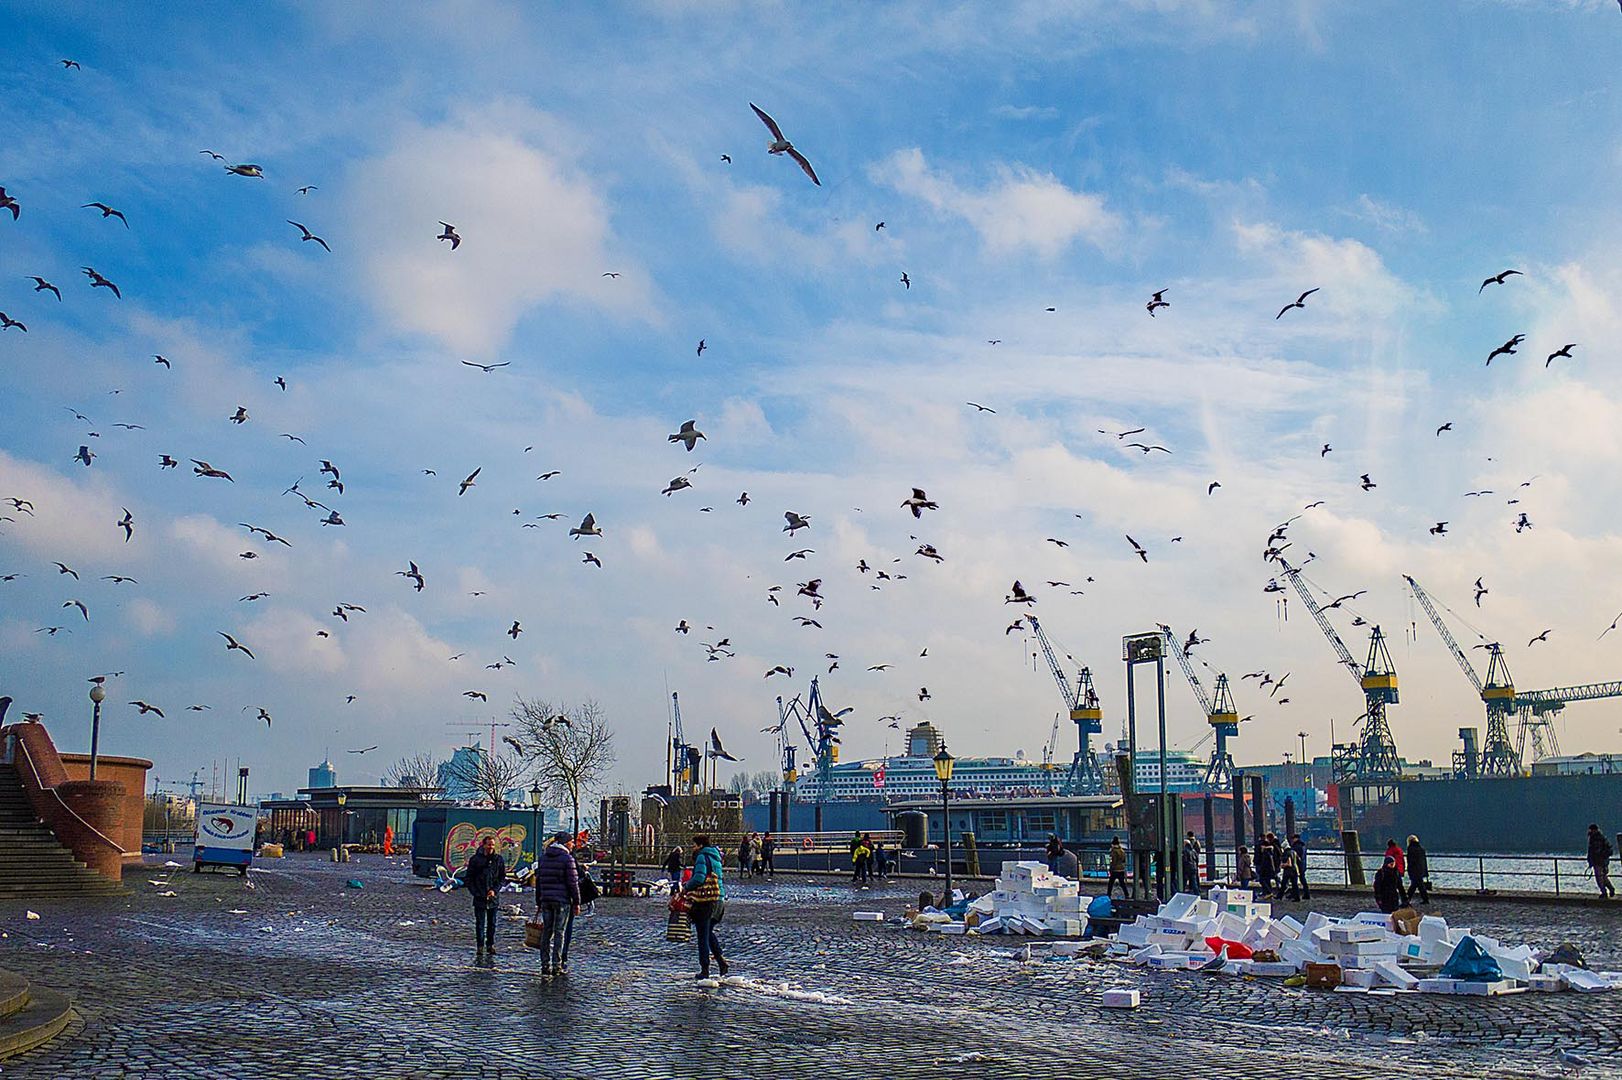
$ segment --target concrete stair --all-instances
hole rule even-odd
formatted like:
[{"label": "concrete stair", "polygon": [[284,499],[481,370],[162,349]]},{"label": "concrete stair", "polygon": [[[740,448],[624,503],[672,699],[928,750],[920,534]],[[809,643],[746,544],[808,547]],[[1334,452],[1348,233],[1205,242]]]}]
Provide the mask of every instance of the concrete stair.
[{"label": "concrete stair", "polygon": [[0,764],[0,901],[17,898],[62,898],[115,894],[122,891],[121,885],[91,870],[59,842],[51,830],[37,818],[13,766]]},{"label": "concrete stair", "polygon": [[64,994],[31,985],[28,980],[15,973],[0,971],[0,1060],[35,1049],[59,1034],[73,1018],[72,1001]]}]

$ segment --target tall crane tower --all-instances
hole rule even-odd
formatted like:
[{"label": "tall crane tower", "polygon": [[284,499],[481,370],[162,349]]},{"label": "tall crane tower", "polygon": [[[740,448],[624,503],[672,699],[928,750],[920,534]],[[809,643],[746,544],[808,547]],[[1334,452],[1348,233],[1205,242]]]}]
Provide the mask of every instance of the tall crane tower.
[{"label": "tall crane tower", "polygon": [[[1073,689],[1048,638],[1035,615],[1026,615],[1026,621],[1036,637],[1071,719],[1077,726],[1078,746],[1066,777],[1058,793],[1062,795],[1090,795],[1103,793],[1106,789],[1104,774],[1090,743],[1091,736],[1102,731],[1102,712],[1089,668],[1081,667]],[[1056,721],[1055,738],[1050,738],[1044,764],[1051,764],[1057,729]]]},{"label": "tall crane tower", "polygon": [[1509,741],[1508,717],[1516,711],[1516,691],[1499,643],[1487,643],[1482,646],[1490,652],[1485,682],[1478,676],[1465,653],[1457,643],[1429,595],[1411,575],[1404,575],[1404,580],[1459,666],[1474,687],[1486,708],[1486,734],[1477,759],[1472,763],[1480,776],[1515,776],[1521,773],[1523,757]]},{"label": "tall crane tower", "polygon": [[1169,649],[1177,660],[1189,685],[1206,716],[1216,741],[1202,784],[1207,792],[1223,792],[1231,789],[1234,771],[1233,762],[1227,748],[1227,739],[1237,737],[1239,719],[1225,672],[1216,674],[1214,695],[1208,695],[1194,668],[1190,657],[1169,626],[1161,624],[1160,629]]},{"label": "tall crane tower", "polygon": [[673,795],[689,795],[697,793],[702,784],[702,753],[699,747],[686,742],[677,692],[671,692],[671,753],[669,764]]},{"label": "tall crane tower", "polygon": [[1400,762],[1386,715],[1386,707],[1399,701],[1397,674],[1379,626],[1373,627],[1366,661],[1360,665],[1351,654],[1302,578],[1300,570],[1278,555],[1277,560],[1289,582],[1336,653],[1340,663],[1357,679],[1365,698],[1366,712],[1359,718],[1362,728],[1358,742],[1332,748],[1335,782],[1362,788],[1365,802],[1371,789],[1377,802],[1388,802],[1395,794],[1395,783],[1400,777]]},{"label": "tall crane tower", "polygon": [[1567,687],[1516,693],[1515,704],[1519,717],[1517,748],[1524,761],[1525,747],[1529,734],[1533,745],[1533,761],[1560,752],[1552,720],[1569,702],[1594,700],[1622,697],[1622,679]]}]

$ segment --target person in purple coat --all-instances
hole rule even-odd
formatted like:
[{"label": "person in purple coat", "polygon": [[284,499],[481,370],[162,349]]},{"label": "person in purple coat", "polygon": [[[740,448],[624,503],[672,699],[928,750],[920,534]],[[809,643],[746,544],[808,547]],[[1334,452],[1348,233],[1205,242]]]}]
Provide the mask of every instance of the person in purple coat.
[{"label": "person in purple coat", "polygon": [[569,848],[570,833],[558,832],[537,861],[535,873],[538,913],[542,926],[540,949],[542,957],[542,976],[549,978],[561,973],[566,919],[579,912],[580,892],[577,866]]}]

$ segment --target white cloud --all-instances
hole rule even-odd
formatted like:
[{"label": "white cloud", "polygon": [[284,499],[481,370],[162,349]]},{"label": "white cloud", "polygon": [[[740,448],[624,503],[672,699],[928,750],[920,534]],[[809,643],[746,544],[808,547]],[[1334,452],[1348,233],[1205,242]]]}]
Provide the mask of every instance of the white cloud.
[{"label": "white cloud", "polygon": [[1038,106],[1032,105],[1018,106],[1009,104],[995,106],[991,111],[992,115],[1005,119],[1018,120],[1042,120],[1058,118],[1059,113],[1058,109],[1052,106]]},{"label": "white cloud", "polygon": [[993,182],[979,190],[970,190],[927,164],[922,150],[914,148],[898,151],[870,170],[874,181],[921,200],[939,212],[967,220],[991,252],[1006,253],[1027,249],[1049,258],[1057,256],[1079,239],[1100,247],[1118,238],[1124,229],[1120,218],[1106,207],[1104,197],[1069,188],[1055,176],[1022,166],[997,165]]},{"label": "white cloud", "polygon": [[[427,334],[476,359],[496,356],[525,314],[549,300],[578,301],[625,317],[646,318],[653,316],[652,286],[643,271],[616,245],[607,196],[584,172],[566,135],[548,116],[523,105],[504,102],[462,112],[434,127],[404,127],[388,151],[349,170],[345,196],[348,235],[334,240],[339,253],[362,251],[366,286],[381,315],[395,326]],[[454,224],[463,240],[458,250],[437,239],[440,220]],[[621,275],[617,280],[600,276],[610,270]]]},{"label": "white cloud", "polygon": [[142,597],[131,602],[126,608],[125,615],[131,625],[141,634],[146,637],[164,636],[170,634],[176,628],[176,620],[166,609],[148,598]]},{"label": "white cloud", "polygon": [[1346,216],[1366,222],[1385,232],[1395,234],[1424,234],[1427,230],[1424,220],[1415,212],[1380,200],[1366,193],[1361,193],[1351,206],[1341,211]]}]

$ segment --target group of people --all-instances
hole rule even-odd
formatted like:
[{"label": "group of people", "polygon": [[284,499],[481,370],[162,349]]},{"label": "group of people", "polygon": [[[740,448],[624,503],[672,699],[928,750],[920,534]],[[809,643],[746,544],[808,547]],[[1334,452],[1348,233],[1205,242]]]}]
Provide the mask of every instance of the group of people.
[{"label": "group of people", "polygon": [[850,843],[851,856],[853,867],[853,884],[866,884],[874,880],[882,881],[888,878],[893,865],[890,854],[884,847],[882,841],[875,842],[870,834],[858,831],[853,833]]},{"label": "group of people", "polygon": [[774,860],[776,840],[769,831],[762,835],[751,832],[740,843],[737,855],[740,875],[744,877],[755,876],[775,876]]},{"label": "group of people", "polygon": [[1300,901],[1311,897],[1306,871],[1306,846],[1299,833],[1292,833],[1283,841],[1272,831],[1262,836],[1253,854],[1247,846],[1241,844],[1237,849],[1235,875],[1240,887],[1249,887],[1255,881],[1260,899]]},{"label": "group of people", "polygon": [[[533,878],[540,929],[539,949],[542,959],[542,976],[549,979],[566,974],[575,919],[581,914],[582,906],[596,898],[597,890],[580,840],[567,831],[557,832],[536,859]],[[495,932],[500,893],[508,878],[505,858],[497,851],[494,837],[486,835],[469,861],[461,880],[474,901],[476,954],[480,958],[493,956],[497,950]]]}]

